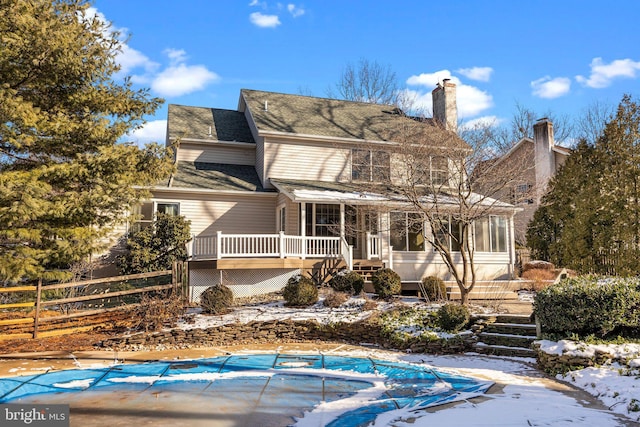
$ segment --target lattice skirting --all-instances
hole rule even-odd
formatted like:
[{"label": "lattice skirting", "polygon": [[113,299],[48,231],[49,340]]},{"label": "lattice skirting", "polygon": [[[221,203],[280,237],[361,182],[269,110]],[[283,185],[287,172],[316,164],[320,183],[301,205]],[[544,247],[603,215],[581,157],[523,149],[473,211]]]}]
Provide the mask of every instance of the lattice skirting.
[{"label": "lattice skirting", "polygon": [[202,292],[211,286],[222,283],[229,287],[232,291],[235,298],[248,297],[279,291],[285,286],[289,278],[297,274],[301,274],[301,269],[261,269],[239,270],[226,270],[211,269],[207,270],[194,270],[190,271],[189,280],[190,301],[197,303]]}]

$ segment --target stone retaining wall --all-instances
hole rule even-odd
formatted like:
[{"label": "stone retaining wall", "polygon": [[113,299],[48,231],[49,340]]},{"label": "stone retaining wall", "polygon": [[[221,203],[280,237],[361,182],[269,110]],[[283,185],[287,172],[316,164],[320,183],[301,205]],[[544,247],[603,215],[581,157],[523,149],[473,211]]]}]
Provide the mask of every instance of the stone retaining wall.
[{"label": "stone retaining wall", "polygon": [[256,321],[244,324],[230,324],[212,328],[183,330],[179,329],[153,333],[141,333],[109,339],[102,343],[103,347],[121,350],[137,350],[204,347],[245,344],[312,342],[340,342],[359,345],[368,344],[386,348],[392,348],[420,353],[443,354],[461,353],[472,349],[476,337],[472,334],[449,340],[440,340],[410,343],[401,348],[391,343],[382,336],[379,325],[365,322],[355,323],[341,323],[322,325],[314,321],[294,321],[290,320],[274,321],[263,322]]},{"label": "stone retaining wall", "polygon": [[580,356],[572,354],[564,354],[560,355],[554,354],[550,354],[540,350],[540,345],[534,343],[534,348],[537,353],[537,363],[539,368],[552,375],[563,374],[569,371],[576,370],[588,367],[597,366],[613,362],[618,362],[622,365],[626,365],[627,360],[616,360],[614,356],[608,353],[596,349],[594,356]]}]

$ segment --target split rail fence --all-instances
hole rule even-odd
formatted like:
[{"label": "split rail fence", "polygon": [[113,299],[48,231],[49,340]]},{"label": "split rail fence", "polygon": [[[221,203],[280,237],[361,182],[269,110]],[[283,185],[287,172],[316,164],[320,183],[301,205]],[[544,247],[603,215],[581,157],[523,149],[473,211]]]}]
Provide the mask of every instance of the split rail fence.
[{"label": "split rail fence", "polygon": [[170,291],[177,292],[181,295],[187,295],[186,264],[176,263],[171,270],[111,277],[65,283],[60,283],[45,285],[41,279],[36,285],[0,287],[0,340],[49,337],[87,331],[113,322],[113,313],[130,311],[141,305],[140,301],[143,295]]}]

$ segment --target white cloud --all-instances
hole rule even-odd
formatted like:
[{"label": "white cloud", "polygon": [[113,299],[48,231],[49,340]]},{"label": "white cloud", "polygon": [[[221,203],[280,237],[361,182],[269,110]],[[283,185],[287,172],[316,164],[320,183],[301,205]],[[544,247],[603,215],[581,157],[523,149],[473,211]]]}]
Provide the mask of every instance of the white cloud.
[{"label": "white cloud", "polygon": [[179,96],[203,89],[207,84],[218,81],[220,78],[217,74],[209,70],[203,65],[186,65],[187,56],[185,51],[180,49],[173,49],[169,48],[164,51],[170,61],[170,65],[166,68],[154,76],[151,82],[151,89],[155,92],[162,96]]},{"label": "white cloud", "polygon": [[249,6],[256,6],[260,4],[261,3],[257,0],[252,0],[249,4]]},{"label": "white cloud", "polygon": [[459,129],[460,130],[469,130],[485,128],[492,127],[496,127],[505,122],[505,119],[492,115],[488,116],[484,116],[473,119],[463,122]]},{"label": "white cloud", "polygon": [[583,85],[593,88],[604,88],[610,86],[615,78],[636,78],[640,72],[640,62],[628,58],[624,59],[615,60],[608,64],[603,63],[602,58],[598,57],[593,59],[590,65],[591,73],[588,78],[580,75],[576,76],[576,80]]},{"label": "white cloud", "polygon": [[551,78],[550,76],[545,76],[530,83],[533,90],[533,95],[541,98],[550,99],[558,98],[569,93],[571,84],[571,79],[564,77]]},{"label": "white cloud", "polygon": [[135,130],[126,136],[128,140],[134,142],[141,147],[148,143],[155,142],[162,144],[165,142],[166,136],[167,120],[154,120],[146,123],[140,128]]},{"label": "white cloud", "polygon": [[412,76],[407,79],[406,84],[414,86],[424,86],[430,90],[425,93],[411,90],[406,93],[414,99],[416,103],[426,110],[431,110],[431,90],[435,88],[437,83],[445,79],[450,79],[452,83],[456,83],[457,89],[456,93],[458,112],[458,117],[461,119],[475,116],[488,109],[493,106],[493,100],[490,94],[473,86],[463,84],[458,77],[452,76],[450,70],[441,70],[433,73],[424,73]]},{"label": "white cloud", "polygon": [[266,15],[259,12],[255,12],[250,14],[250,21],[255,25],[259,27],[266,28],[274,28],[281,24],[278,15]]},{"label": "white cloud", "polygon": [[490,67],[473,67],[471,68],[463,68],[455,70],[460,74],[472,80],[485,82],[489,81],[494,70]]},{"label": "white cloud", "polygon": [[300,8],[294,4],[287,4],[287,9],[294,18],[304,15],[305,11],[304,9]]}]

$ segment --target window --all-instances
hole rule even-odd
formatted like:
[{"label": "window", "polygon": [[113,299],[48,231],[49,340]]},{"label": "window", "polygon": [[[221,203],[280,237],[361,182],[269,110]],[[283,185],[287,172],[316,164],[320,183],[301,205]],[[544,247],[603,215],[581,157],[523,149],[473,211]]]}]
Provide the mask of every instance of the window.
[{"label": "window", "polygon": [[507,252],[507,234],[506,218],[498,216],[490,216],[490,217],[479,220],[475,222],[474,243],[476,251],[483,252]]},{"label": "window", "polygon": [[436,233],[436,238],[449,250],[455,252],[460,250],[460,245],[462,233],[461,232],[461,226],[460,222],[452,219],[450,217],[443,219],[442,218],[439,230]]},{"label": "window", "polygon": [[391,244],[396,251],[425,251],[424,225],[424,221],[421,215],[417,213],[391,212],[390,216],[391,224]]},{"label": "window", "polygon": [[435,186],[444,186],[448,185],[449,181],[449,171],[448,158],[441,156],[433,156],[430,160],[430,174],[431,184]]},{"label": "window", "polygon": [[166,214],[172,216],[178,216],[179,214],[179,203],[174,203],[158,202],[156,205],[156,211],[157,213]]},{"label": "window", "polygon": [[352,180],[364,182],[384,182],[389,180],[390,174],[390,156],[388,152],[382,151],[358,149],[352,149]]},{"label": "window", "polygon": [[132,225],[132,231],[135,232],[147,227],[151,225],[155,218],[154,212],[175,216],[179,215],[179,203],[175,202],[148,202],[135,206],[132,213],[136,216],[136,220]]},{"label": "window", "polygon": [[340,205],[332,204],[312,204],[310,203],[306,205],[306,236],[340,236]]},{"label": "window", "polygon": [[534,202],[532,195],[532,184],[519,184],[515,186],[512,190],[511,199],[512,204],[533,204]]}]

